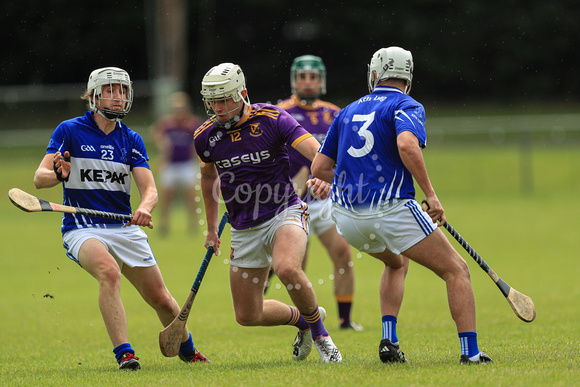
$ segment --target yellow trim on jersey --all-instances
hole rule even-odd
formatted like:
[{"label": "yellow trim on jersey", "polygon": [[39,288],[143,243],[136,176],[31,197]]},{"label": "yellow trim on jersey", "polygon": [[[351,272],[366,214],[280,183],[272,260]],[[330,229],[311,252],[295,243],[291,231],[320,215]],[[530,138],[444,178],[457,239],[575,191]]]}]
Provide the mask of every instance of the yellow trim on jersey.
[{"label": "yellow trim on jersey", "polygon": [[312,134],[308,133],[306,134],[305,134],[296,139],[291,145],[294,148],[301,142],[310,137],[313,137]]},{"label": "yellow trim on jersey", "polygon": [[340,111],[341,108],[330,102],[324,101],[317,99],[311,104],[302,104],[301,99],[297,96],[293,94],[290,98],[281,102],[276,105],[285,110],[287,110],[295,106],[298,106],[306,110],[316,110],[321,107],[326,107],[332,110]]},{"label": "yellow trim on jersey", "polygon": [[198,137],[197,136],[206,130],[209,126],[213,124],[215,115],[208,120],[203,123],[194,133],[194,139]]}]

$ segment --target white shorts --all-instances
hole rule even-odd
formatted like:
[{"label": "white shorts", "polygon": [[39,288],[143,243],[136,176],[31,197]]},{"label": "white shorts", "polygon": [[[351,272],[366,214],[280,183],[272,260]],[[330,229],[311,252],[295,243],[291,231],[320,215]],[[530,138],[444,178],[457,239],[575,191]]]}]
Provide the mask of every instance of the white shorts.
[{"label": "white shorts", "polygon": [[310,231],[309,235],[320,235],[335,226],[334,220],[332,218],[332,202],[329,195],[328,198],[321,200],[316,200],[308,203],[308,211],[310,215]]},{"label": "white shorts", "polygon": [[162,187],[167,188],[192,187],[197,181],[197,171],[196,164],[192,161],[185,161],[187,162],[174,163],[170,163],[163,168],[160,174],[159,178]]},{"label": "white shorts", "polygon": [[96,239],[103,243],[109,252],[115,259],[121,268],[124,263],[131,267],[148,267],[156,265],[157,263],[151,248],[148,242],[148,236],[138,225],[103,228],[97,228],[91,227],[72,230],[65,233],[63,237],[63,245],[67,250],[67,256],[80,265],[78,258],[79,252],[83,243],[89,239]]},{"label": "white shorts", "polygon": [[271,244],[276,232],[281,226],[290,224],[300,227],[308,234],[308,230],[309,216],[308,207],[304,202],[290,207],[280,213],[270,220],[259,225],[248,229],[238,230],[231,228],[231,244],[230,265],[233,266],[247,268],[262,268],[269,267],[272,261],[272,255]]},{"label": "white shorts", "polygon": [[430,217],[414,199],[405,199],[391,206],[386,206],[373,217],[368,215],[358,216],[340,206],[335,204],[332,212],[339,234],[343,236],[346,241],[361,252],[374,253],[382,252],[387,248],[395,254],[399,254],[413,246],[432,233],[437,227]]}]

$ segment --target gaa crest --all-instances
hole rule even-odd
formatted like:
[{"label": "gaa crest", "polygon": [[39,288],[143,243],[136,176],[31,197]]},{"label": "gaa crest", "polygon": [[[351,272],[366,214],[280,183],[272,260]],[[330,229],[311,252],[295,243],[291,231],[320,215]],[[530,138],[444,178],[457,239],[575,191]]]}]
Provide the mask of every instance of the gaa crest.
[{"label": "gaa crest", "polygon": [[254,137],[258,137],[262,135],[263,133],[259,127],[259,124],[253,124],[251,125],[250,126],[250,135]]}]

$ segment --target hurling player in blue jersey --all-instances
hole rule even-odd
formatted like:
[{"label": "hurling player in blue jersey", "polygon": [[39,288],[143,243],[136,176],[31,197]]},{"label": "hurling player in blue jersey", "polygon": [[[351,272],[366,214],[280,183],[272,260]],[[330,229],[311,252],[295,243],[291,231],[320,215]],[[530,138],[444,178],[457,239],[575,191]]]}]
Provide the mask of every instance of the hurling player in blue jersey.
[{"label": "hurling player in blue jersey", "polygon": [[[398,47],[388,47],[375,52],[369,65],[368,84],[370,93],[354,102],[342,110],[334,121],[312,165],[313,176],[332,183],[333,217],[341,234],[352,246],[382,261],[385,265],[380,287],[383,334],[379,349],[379,357],[384,362],[406,362],[396,335],[397,316],[403,299],[404,282],[410,259],[430,269],[445,281],[451,314],[459,334],[461,349],[460,364],[491,362],[490,357],[479,351],[476,330],[475,304],[468,266],[437,226],[445,223],[445,214],[428,177],[421,149],[426,146],[425,113],[423,106],[409,96],[412,81],[413,63],[411,52]],[[425,213],[415,199],[414,178],[425,196],[430,210]]]},{"label": "hurling player in blue jersey", "polygon": [[[120,369],[137,370],[141,367],[129,342],[126,314],[120,294],[122,274],[128,279],[148,304],[152,306],[164,326],[168,326],[180,312],[179,306],[166,287],[145,233],[139,226],[148,226],[151,222],[151,214],[157,203],[158,197],[154,179],[148,164],[148,158],[142,138],[121,122],[130,109],[133,101],[133,90],[129,75],[125,70],[114,67],[96,69],[90,74],[86,91],[83,97],[88,102],[89,110],[85,115],[62,122],[55,130],[50,140],[47,151],[34,176],[34,183],[37,188],[49,188],[61,184],[63,189],[63,205],[87,208],[134,216],[130,222],[69,214],[63,216],[62,233],[67,256],[94,277],[99,283],[99,307]],[[179,356],[184,362],[207,362],[206,358],[197,351],[186,328],[183,332],[182,343]],[[130,201],[132,177],[140,193],[141,200],[136,210],[132,213]]]},{"label": "hurling player in blue jersey", "polygon": [[[236,320],[242,326],[267,326],[290,325],[298,328],[293,350],[293,360],[303,360],[308,356],[314,343],[323,362],[342,362],[342,356],[324,326],[325,309],[319,308],[313,287],[302,269],[302,263],[306,250],[308,227],[307,205],[300,200],[294,189],[289,172],[288,147],[292,147],[308,158],[313,160],[320,143],[283,109],[266,103],[250,104],[242,69],[234,63],[223,63],[210,69],[203,77],[201,95],[210,118],[196,131],[194,139],[196,151],[201,161],[201,186],[207,218],[207,232],[205,247],[213,246],[219,254],[218,224],[220,192],[230,216],[231,231],[230,286]],[[270,266],[285,286],[295,307],[273,299],[264,300],[264,290]],[[327,194],[329,189],[329,183],[318,181]]]},{"label": "hurling player in blue jersey", "polygon": [[[354,295],[354,272],[350,246],[338,233],[331,217],[331,201],[329,197],[323,200],[313,198],[306,189],[306,181],[310,175],[310,169],[311,161],[290,147],[288,150],[290,159],[290,172],[302,200],[308,204],[310,219],[310,235],[316,234],[325,248],[333,263],[334,269],[334,293],[337,304],[340,329],[363,330],[362,326],[351,320],[351,312]],[[320,96],[326,93],[326,68],[321,58],[313,55],[303,55],[294,59],[291,68],[291,81],[292,95],[283,101],[279,102],[278,106],[284,109],[321,143],[324,138],[330,125],[340,110],[335,104],[321,100]],[[302,263],[305,269],[307,257]]]}]

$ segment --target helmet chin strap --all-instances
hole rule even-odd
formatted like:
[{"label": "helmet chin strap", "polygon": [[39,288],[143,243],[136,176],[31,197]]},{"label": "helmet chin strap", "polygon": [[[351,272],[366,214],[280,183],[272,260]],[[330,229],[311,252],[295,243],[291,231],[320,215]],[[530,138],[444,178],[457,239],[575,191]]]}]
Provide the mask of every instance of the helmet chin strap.
[{"label": "helmet chin strap", "polygon": [[102,109],[105,111],[100,111],[102,110],[97,108],[96,110],[99,115],[100,115],[108,121],[115,122],[119,122],[123,119],[126,114],[125,112],[116,112],[109,109]]},{"label": "helmet chin strap", "polygon": [[[229,120],[223,123],[219,121],[217,117],[214,120],[214,124],[218,127],[223,128],[228,130],[234,126],[241,120],[242,114],[240,114],[233,117]],[[243,108],[242,111],[243,113]]]},{"label": "helmet chin strap", "polygon": [[222,123],[218,120],[217,116],[217,114],[215,119],[214,120],[214,124],[218,127],[223,128],[228,130],[237,124],[241,119],[243,115],[244,111],[244,106],[246,105],[242,105],[240,109],[240,114],[236,115],[227,121]]}]

